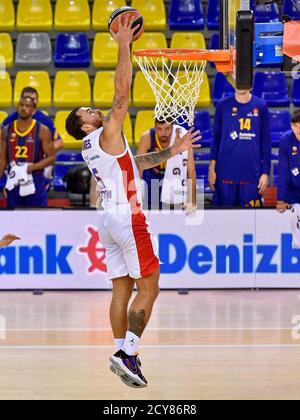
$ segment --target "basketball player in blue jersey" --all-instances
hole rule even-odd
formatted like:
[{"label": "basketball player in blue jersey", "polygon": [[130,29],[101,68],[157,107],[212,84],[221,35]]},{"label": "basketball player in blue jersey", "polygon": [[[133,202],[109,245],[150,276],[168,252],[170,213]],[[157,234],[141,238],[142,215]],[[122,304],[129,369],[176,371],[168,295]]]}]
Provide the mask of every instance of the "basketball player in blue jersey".
[{"label": "basketball player in blue jersey", "polygon": [[[111,111],[105,117],[98,109],[84,108],[75,108],[66,120],[66,128],[69,134],[79,140],[83,139],[82,155],[99,186],[102,199],[102,208],[99,223],[99,236],[106,250],[106,261],[108,269],[108,278],[113,282],[113,294],[110,312],[110,318],[117,352],[110,358],[111,370],[119,376],[126,385],[137,387],[147,387],[147,381],[141,371],[141,364],[136,352],[142,335],[149,321],[154,303],[158,296],[160,271],[157,245],[149,228],[149,224],[142,208],[139,169],[149,169],[190,148],[192,144],[200,139],[199,132],[193,132],[192,128],[181,138],[177,135],[173,146],[160,152],[143,155],[134,158],[122,130],[129,104],[132,79],[132,66],[130,48],[134,31],[131,27],[133,20],[128,19],[123,22],[118,17],[118,33],[111,33],[119,46],[118,64],[115,75],[115,94]],[[137,287],[137,294],[130,307],[128,307],[135,283]]]},{"label": "basketball player in blue jersey", "polygon": [[[21,93],[21,97],[29,97],[33,100],[35,108],[32,118],[36,120],[43,125],[49,128],[52,134],[52,138],[54,142],[54,147],[57,152],[63,148],[63,142],[53,123],[52,119],[37,108],[38,107],[39,97],[38,92],[35,88],[31,87],[25,87]],[[9,115],[3,122],[1,126],[7,125],[11,123],[19,118],[18,112],[17,111]]]},{"label": "basketball player in blue jersey", "polygon": [[296,110],[292,116],[292,130],[286,133],[283,137],[280,142],[279,166],[278,177],[278,181],[277,208],[278,212],[283,213],[287,210],[294,204],[300,204],[300,110]]},{"label": "basketball player in blue jersey", "polygon": [[262,196],[268,186],[271,163],[271,149],[268,107],[263,100],[252,95],[250,91],[241,91],[237,90],[235,95],[220,102],[216,109],[214,124],[214,136],[211,149],[211,160],[209,172],[209,184],[214,193],[214,205],[221,206],[235,206],[255,208],[262,206]]},{"label": "basketball player in blue jersey", "polygon": [[20,197],[20,187],[18,186],[7,192],[7,208],[12,209],[19,207],[47,207],[47,202],[46,181],[43,174],[44,168],[54,165],[55,159],[55,151],[52,139],[52,134],[48,128],[32,118],[35,108],[33,100],[29,97],[22,97],[17,108],[19,119],[8,125],[3,126],[1,130],[0,170],[0,177],[2,177],[7,168],[10,176],[11,166],[14,162],[27,165],[27,173],[32,173],[35,193]]}]

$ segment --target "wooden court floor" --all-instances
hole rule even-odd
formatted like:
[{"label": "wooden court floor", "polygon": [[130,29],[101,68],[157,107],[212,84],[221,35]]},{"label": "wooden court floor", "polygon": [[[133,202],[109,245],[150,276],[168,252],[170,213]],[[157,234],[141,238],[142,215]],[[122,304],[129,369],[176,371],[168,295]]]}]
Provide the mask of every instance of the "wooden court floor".
[{"label": "wooden court floor", "polygon": [[143,338],[140,353],[143,364],[143,372],[149,382],[148,388],[136,390],[126,387],[108,368],[108,359],[113,351],[108,315],[110,300],[110,292],[48,292],[41,296],[34,296],[29,292],[0,292],[0,399],[122,399],[126,400],[145,399],[300,399],[300,291],[193,291],[188,295],[179,295],[175,292],[162,292],[155,307],[151,322]]}]

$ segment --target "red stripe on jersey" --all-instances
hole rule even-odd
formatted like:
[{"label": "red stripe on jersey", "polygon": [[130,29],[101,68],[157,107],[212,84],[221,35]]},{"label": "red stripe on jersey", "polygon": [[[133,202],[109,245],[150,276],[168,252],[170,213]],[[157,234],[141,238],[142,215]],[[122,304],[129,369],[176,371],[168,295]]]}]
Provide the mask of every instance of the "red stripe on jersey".
[{"label": "red stripe on jersey", "polygon": [[135,180],[133,165],[128,151],[122,158],[118,158],[118,163],[122,171],[124,187],[127,195],[128,201],[130,203],[132,211],[132,227],[137,249],[141,275],[142,277],[146,277],[157,271],[159,267],[159,261],[154,252],[150,234],[149,234],[145,216],[141,210],[140,205],[137,201],[137,190]]}]

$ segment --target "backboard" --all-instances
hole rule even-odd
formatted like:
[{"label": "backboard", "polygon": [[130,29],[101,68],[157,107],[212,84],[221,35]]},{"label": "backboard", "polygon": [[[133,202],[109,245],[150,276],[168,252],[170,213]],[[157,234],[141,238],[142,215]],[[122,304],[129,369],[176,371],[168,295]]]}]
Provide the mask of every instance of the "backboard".
[{"label": "backboard", "polygon": [[237,89],[251,89],[253,81],[253,44],[254,22],[253,13],[250,6],[252,0],[220,0],[220,49],[234,51],[234,68],[232,73],[228,75],[228,79]]}]

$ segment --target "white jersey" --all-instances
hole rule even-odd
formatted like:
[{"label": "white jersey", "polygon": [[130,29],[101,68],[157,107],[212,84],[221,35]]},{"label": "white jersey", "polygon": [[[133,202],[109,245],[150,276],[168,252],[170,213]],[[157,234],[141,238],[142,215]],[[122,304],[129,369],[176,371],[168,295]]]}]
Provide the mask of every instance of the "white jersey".
[{"label": "white jersey", "polygon": [[102,199],[102,205],[104,209],[109,209],[121,204],[142,205],[142,201],[141,182],[139,172],[125,136],[123,135],[125,146],[125,151],[120,155],[113,156],[107,153],[101,148],[99,140],[104,127],[101,127],[85,137],[83,141],[82,156],[89,169],[94,176],[98,185]]}]

